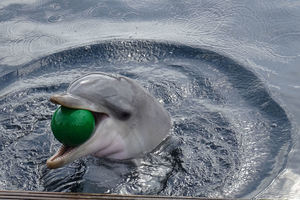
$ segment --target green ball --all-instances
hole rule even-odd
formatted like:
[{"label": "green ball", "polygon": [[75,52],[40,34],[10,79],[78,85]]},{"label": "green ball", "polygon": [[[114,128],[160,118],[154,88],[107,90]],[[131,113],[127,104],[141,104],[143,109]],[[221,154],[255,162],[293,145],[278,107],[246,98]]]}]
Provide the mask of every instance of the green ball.
[{"label": "green ball", "polygon": [[89,110],[72,109],[61,106],[55,112],[52,118],[51,124],[51,128],[54,135],[56,139],[65,145],[74,147],[79,145],[83,143],[89,139],[93,132],[95,125],[95,120],[93,115]]}]

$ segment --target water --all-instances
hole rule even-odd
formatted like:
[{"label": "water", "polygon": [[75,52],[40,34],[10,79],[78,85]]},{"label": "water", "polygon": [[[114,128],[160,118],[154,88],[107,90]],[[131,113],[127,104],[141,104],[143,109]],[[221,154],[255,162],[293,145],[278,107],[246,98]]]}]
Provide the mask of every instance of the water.
[{"label": "water", "polygon": [[[1,1],[0,6],[0,93],[0,154],[2,159],[0,188],[47,191],[98,192],[106,193],[180,195],[215,197],[238,197],[295,198],[299,195],[300,173],[298,167],[299,161],[298,126],[300,121],[299,96],[299,71],[296,66],[299,60],[299,5],[291,2],[257,2],[229,1],[218,3],[206,1],[192,1],[188,3],[168,1],[109,1],[105,2],[89,1],[83,4],[79,1]],[[48,170],[45,166],[46,159],[55,151],[59,144],[54,139],[49,128],[51,116],[56,107],[48,101],[51,94],[64,91],[72,80],[80,75],[96,71],[122,74],[136,80],[147,89],[165,106],[172,116],[173,127],[170,139],[142,160],[139,168],[130,163],[118,163],[90,157],[79,160],[59,170]]]}]

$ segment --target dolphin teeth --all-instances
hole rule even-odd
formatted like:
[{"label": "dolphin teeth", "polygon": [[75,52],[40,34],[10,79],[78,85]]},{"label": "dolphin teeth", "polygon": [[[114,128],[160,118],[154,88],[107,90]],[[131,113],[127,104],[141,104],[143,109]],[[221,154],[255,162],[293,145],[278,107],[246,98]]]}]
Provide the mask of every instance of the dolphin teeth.
[{"label": "dolphin teeth", "polygon": [[47,163],[46,163],[49,168],[54,169],[52,168],[57,168],[57,166],[60,162],[64,162],[64,158],[75,149],[74,147],[70,147],[68,146],[62,145],[56,153],[47,160]]},{"label": "dolphin teeth", "polygon": [[53,158],[55,159],[53,160],[58,159],[62,159],[64,157],[73,150],[76,148],[72,147],[63,145],[62,146],[59,151],[57,156]]}]

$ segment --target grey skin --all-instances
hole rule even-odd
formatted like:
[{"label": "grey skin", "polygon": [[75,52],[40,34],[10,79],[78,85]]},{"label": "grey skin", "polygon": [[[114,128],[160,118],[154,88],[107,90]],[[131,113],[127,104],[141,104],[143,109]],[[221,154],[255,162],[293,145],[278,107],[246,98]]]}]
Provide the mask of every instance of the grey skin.
[{"label": "grey skin", "polygon": [[63,145],[54,155],[47,160],[47,166],[50,168],[59,168],[81,157],[89,155],[93,155],[97,157],[102,157],[119,160],[136,158],[140,157],[144,154],[151,151],[165,139],[168,135],[170,130],[171,124],[170,118],[168,113],[159,102],[133,80],[123,76],[117,76],[100,73],[96,73],[83,76],[71,83],[66,93],[53,95],[50,99],[51,102],[70,108],[90,110],[95,118],[96,125],[92,136],[84,143],[74,148],[68,147]]}]

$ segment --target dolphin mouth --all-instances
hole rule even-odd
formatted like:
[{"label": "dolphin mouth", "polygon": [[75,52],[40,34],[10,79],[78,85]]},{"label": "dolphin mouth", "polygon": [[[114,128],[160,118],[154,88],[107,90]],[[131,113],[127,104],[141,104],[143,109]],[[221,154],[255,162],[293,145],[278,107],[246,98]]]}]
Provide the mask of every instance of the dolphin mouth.
[{"label": "dolphin mouth", "polygon": [[101,122],[109,117],[107,114],[103,113],[98,113],[92,112],[94,116],[95,120],[95,127],[94,132],[89,139],[82,144],[79,145],[74,147],[69,146],[62,144],[60,148],[56,151],[56,153],[49,158],[46,163],[47,167],[51,169],[55,169],[63,166],[85,155],[81,155],[80,147],[89,143],[93,140],[93,136],[95,135],[95,131]]},{"label": "dolphin mouth", "polygon": [[[80,147],[90,142],[92,139],[96,131],[95,131],[99,125],[104,119],[109,118],[109,115],[103,112],[97,112],[91,111],[94,116],[95,122],[95,126],[94,131],[90,138],[82,144],[79,145],[74,147],[69,146],[62,144],[60,148],[56,151],[56,153],[49,158],[46,163],[47,167],[51,169],[53,169],[61,167],[83,156],[80,151]],[[66,107],[77,109],[82,109],[84,108],[73,106],[67,106],[66,103],[62,103],[60,102],[59,102],[55,97],[50,99],[53,103],[62,105]]]},{"label": "dolphin mouth", "polygon": [[64,145],[62,145],[56,152],[56,153],[49,158],[46,163],[48,168],[53,169],[58,168],[66,164],[67,164],[67,159],[66,159],[68,155],[72,153],[77,147],[71,147]]}]

